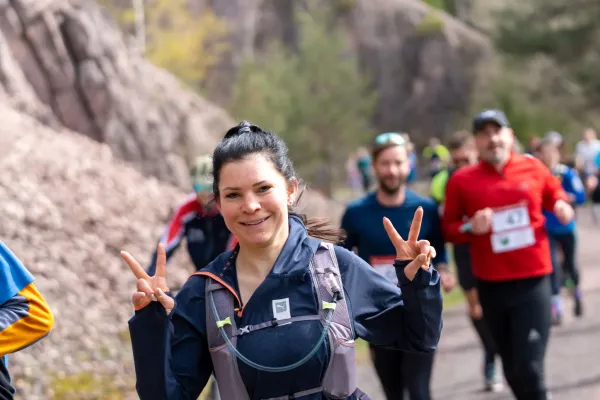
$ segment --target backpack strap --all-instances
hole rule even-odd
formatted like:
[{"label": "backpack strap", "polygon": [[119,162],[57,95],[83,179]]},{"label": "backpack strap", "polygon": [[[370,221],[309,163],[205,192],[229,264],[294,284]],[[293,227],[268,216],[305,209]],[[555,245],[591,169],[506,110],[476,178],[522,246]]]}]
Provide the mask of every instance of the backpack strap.
[{"label": "backpack strap", "polygon": [[234,336],[241,336],[261,329],[273,327],[299,321],[320,320],[321,318],[320,314],[315,315],[298,316],[286,319],[276,320],[269,321],[253,325],[249,325],[238,329],[234,332]]},{"label": "backpack strap", "polygon": [[[235,302],[234,298],[229,291],[219,283],[207,277],[206,281],[205,294],[207,328],[207,338],[210,349],[219,347],[226,344],[218,328],[223,327],[228,337],[233,338],[233,334],[236,330],[235,319]],[[220,320],[217,322],[212,307],[211,294]]]},{"label": "backpack strap", "polygon": [[[330,354],[329,363],[322,382],[323,390],[326,396],[333,398],[346,398],[356,391],[357,386],[356,373],[356,355],[353,329],[345,297],[342,280],[333,245],[326,243],[321,243],[310,264],[311,274],[313,278],[320,307],[321,322],[325,326],[328,315],[333,308],[332,321],[328,331],[328,336],[330,348]],[[343,297],[334,302],[334,294],[337,290]]]},{"label": "backpack strap", "polygon": [[[213,369],[216,377],[220,392],[224,398],[231,399],[249,400],[248,394],[239,372],[237,360],[228,347],[219,328],[222,328],[233,346],[237,347],[237,337],[233,334],[237,331],[235,319],[235,298],[229,290],[217,281],[207,276],[205,288],[206,320],[207,339],[213,365]],[[217,321],[213,308],[213,300],[219,319]]]},{"label": "backpack strap", "polygon": [[[327,318],[329,307],[335,307],[333,314],[332,325],[338,325],[349,331],[342,335],[346,338],[353,338],[352,324],[351,324],[344,293],[343,285],[333,245],[323,242],[315,254],[310,264],[311,274],[314,281],[314,285],[317,290],[317,295],[320,307],[320,313],[321,319],[324,325]],[[333,297],[334,293],[334,289],[337,289],[343,297],[334,304]]]}]

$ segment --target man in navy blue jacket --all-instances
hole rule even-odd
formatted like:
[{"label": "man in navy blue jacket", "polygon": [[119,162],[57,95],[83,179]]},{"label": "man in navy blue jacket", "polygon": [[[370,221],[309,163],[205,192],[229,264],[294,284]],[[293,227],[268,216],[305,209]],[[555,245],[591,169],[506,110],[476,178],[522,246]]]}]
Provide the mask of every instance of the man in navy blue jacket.
[{"label": "man in navy blue jacket", "polygon": [[[454,277],[448,272],[447,259],[436,202],[407,188],[406,184],[410,170],[410,164],[404,138],[399,133],[383,133],[376,138],[372,151],[372,159],[374,174],[378,182],[378,189],[349,204],[342,219],[342,227],[348,236],[342,245],[350,250],[356,248],[358,255],[394,284],[398,284],[394,266],[395,252],[383,226],[372,223],[385,217],[389,218],[401,236],[405,238],[409,231],[413,216],[418,207],[423,207],[424,215],[419,239],[427,239],[437,251],[438,257],[434,260],[436,268],[440,273],[444,290],[451,290],[454,285]],[[372,358],[388,400],[403,399],[404,388],[408,389],[411,400],[430,400],[430,381],[434,357],[434,352],[423,354],[402,352],[371,345]],[[399,375],[399,365],[402,371]]]}]

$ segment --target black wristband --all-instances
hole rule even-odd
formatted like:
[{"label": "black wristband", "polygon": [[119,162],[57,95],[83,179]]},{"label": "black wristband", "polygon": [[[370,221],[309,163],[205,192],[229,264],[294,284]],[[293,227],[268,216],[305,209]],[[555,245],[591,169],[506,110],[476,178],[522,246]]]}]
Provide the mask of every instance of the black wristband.
[{"label": "black wristband", "polygon": [[394,267],[400,268],[404,268],[414,260],[402,260],[396,259],[394,262]]}]

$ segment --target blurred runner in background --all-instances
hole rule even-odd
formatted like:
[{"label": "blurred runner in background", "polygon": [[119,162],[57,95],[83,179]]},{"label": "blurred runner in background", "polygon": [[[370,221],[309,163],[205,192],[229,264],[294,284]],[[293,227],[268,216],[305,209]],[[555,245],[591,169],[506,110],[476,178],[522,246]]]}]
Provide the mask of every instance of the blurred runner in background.
[{"label": "blurred runner in background", "polygon": [[[553,299],[552,304],[553,322],[556,326],[562,322],[563,308],[560,294],[563,274],[570,279],[573,285],[574,307],[574,313],[578,318],[583,312],[581,293],[579,286],[579,271],[577,260],[577,233],[575,219],[566,224],[561,223],[552,211],[544,210],[543,212],[546,219],[546,227],[549,233],[553,268],[552,281],[552,289]],[[586,192],[583,184],[576,170],[560,163],[560,154],[557,141],[549,137],[543,140],[540,146],[540,158],[549,169],[554,176],[558,178],[567,194],[569,203],[574,207],[585,204]],[[563,262],[561,267],[559,261],[558,249],[561,249]]]},{"label": "blurred runner in background", "polygon": [[485,319],[502,359],[504,374],[517,400],[546,400],[550,398],[545,381],[545,354],[551,326],[551,294],[550,275],[552,271],[549,242],[542,209],[552,211],[563,225],[573,220],[574,212],[560,183],[542,162],[531,156],[517,154],[513,152],[514,134],[504,113],[498,110],[485,110],[476,116],[473,122],[473,132],[480,159],[478,164],[458,170],[450,177],[447,187],[443,218],[444,231],[448,240],[454,243],[467,243],[471,244],[472,270],[476,278],[479,297]]},{"label": "blurred runner in background", "polygon": [[[436,205],[432,200],[422,196],[406,187],[406,183],[410,169],[405,139],[399,133],[383,133],[376,137],[372,150],[373,169],[378,185],[376,190],[349,204],[343,216],[341,226],[348,236],[342,245],[350,250],[356,249],[358,256],[395,284],[398,284],[394,267],[395,251],[390,240],[384,240],[387,235],[383,225],[372,223],[387,217],[396,228],[401,237],[407,238],[414,214],[419,207],[423,207],[424,213],[419,240],[428,240],[438,253],[433,262],[440,275],[444,289],[450,291],[454,285],[454,279],[448,269],[439,216]],[[388,400],[402,400],[407,389],[411,400],[431,400],[430,384],[435,352],[424,354],[410,353],[370,345],[372,359]]]},{"label": "blurred runner in background", "polygon": [[[471,321],[481,341],[484,352],[483,372],[484,382],[484,390],[496,392],[503,390],[503,386],[496,372],[495,359],[497,352],[493,339],[485,322],[476,286],[476,280],[473,275],[472,270],[470,251],[468,243],[458,243],[453,245],[453,255],[457,272],[458,280],[467,301],[468,311]],[[441,171],[433,178],[431,186],[431,195],[438,205],[442,214],[447,182],[453,173],[463,167],[476,164],[478,160],[478,155],[474,144],[472,135],[466,131],[461,131],[454,134],[447,143],[450,153],[450,161],[449,168]]]}]

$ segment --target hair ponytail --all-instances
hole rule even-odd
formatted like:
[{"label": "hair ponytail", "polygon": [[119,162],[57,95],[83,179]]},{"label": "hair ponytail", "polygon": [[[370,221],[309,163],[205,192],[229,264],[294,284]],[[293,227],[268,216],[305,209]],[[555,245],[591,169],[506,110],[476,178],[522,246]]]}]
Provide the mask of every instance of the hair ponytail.
[{"label": "hair ponytail", "polygon": [[[288,212],[289,215],[298,217],[301,220],[305,227],[309,236],[316,238],[329,243],[338,244],[346,239],[346,234],[344,230],[333,226],[328,218],[318,217],[309,218],[304,214],[295,211],[295,206],[292,206]],[[297,199],[296,204],[297,204],[304,192],[304,190]]]}]

